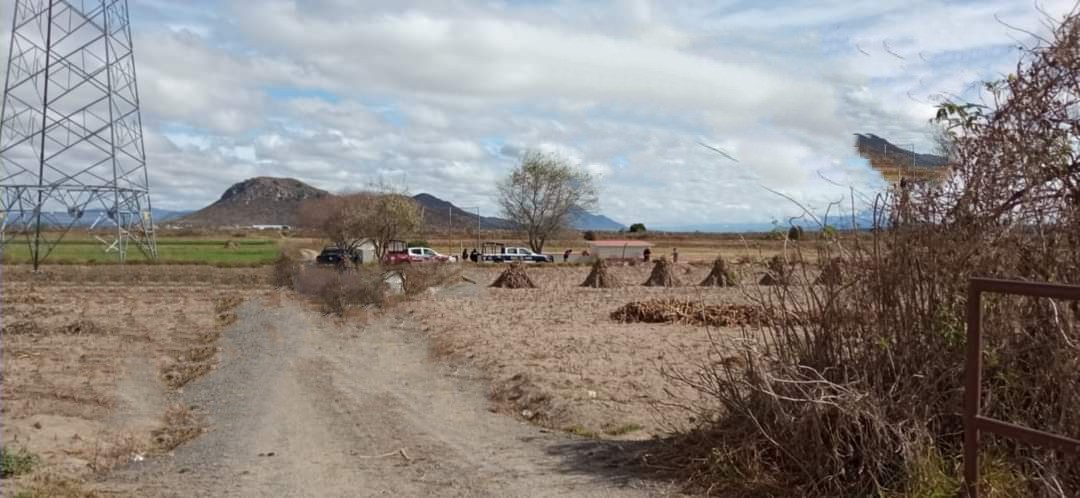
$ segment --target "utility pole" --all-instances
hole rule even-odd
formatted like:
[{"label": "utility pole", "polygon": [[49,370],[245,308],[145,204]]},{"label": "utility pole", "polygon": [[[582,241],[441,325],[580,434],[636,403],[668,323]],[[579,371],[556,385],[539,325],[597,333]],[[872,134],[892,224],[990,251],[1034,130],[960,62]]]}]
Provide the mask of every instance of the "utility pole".
[{"label": "utility pole", "polygon": [[26,241],[35,272],[66,235],[87,213],[97,213],[91,229],[101,223],[113,230],[108,240],[98,237],[107,253],[115,253],[120,264],[126,261],[129,245],[134,245],[151,261],[158,256],[154,231],[131,26],[127,0],[14,0],[11,40],[0,114],[0,227],[0,243],[10,243],[20,237]]},{"label": "utility pole", "polygon": [[470,207],[464,207],[460,209],[467,210],[474,210],[476,214],[477,221],[476,246],[476,250],[479,251],[481,247],[481,223],[480,208],[477,206]]}]

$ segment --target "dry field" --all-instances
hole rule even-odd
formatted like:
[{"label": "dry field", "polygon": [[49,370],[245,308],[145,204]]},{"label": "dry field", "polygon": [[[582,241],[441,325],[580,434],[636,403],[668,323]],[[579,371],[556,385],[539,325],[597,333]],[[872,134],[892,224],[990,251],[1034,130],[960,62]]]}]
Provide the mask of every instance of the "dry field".
[{"label": "dry field", "polygon": [[16,479],[16,487],[5,480],[4,496],[14,496],[15,488],[33,489],[41,496],[80,496],[80,488],[93,489],[96,478],[115,466],[167,451],[201,432],[200,422],[176,395],[186,382],[215,368],[219,330],[234,319],[231,309],[245,299],[265,290],[265,270],[243,268],[108,266],[86,267],[71,266],[49,267],[37,276],[22,266],[3,266],[0,318],[3,329],[2,391],[2,439],[5,449],[25,448],[40,459],[33,474]]},{"label": "dry field", "polygon": [[[680,264],[676,272],[687,286],[676,288],[653,288],[640,286],[647,278],[651,267],[642,265],[611,268],[628,286],[618,289],[592,289],[578,287],[589,272],[589,267],[529,267],[529,273],[540,289],[496,289],[487,287],[498,275],[502,267],[467,268],[465,275],[478,283],[457,285],[414,305],[414,311],[431,340],[435,353],[479,368],[493,381],[492,396],[502,410],[542,425],[570,431],[580,435],[639,439],[665,433],[691,421],[691,413],[674,405],[691,403],[698,394],[660,373],[662,368],[693,373],[703,362],[722,359],[728,355],[714,348],[710,335],[719,342],[744,340],[741,328],[706,329],[700,326],[677,324],[617,323],[610,319],[611,312],[630,301],[675,297],[711,304],[747,302],[742,290],[735,288],[706,288],[697,286],[709,271],[705,266]],[[745,268],[745,278],[752,278],[756,272]]]}]

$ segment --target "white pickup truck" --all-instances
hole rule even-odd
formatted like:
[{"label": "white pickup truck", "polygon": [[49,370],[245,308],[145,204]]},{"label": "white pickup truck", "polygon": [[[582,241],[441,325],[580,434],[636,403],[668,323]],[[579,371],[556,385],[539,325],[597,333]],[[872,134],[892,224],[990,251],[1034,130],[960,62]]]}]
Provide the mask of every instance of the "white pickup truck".
[{"label": "white pickup truck", "polygon": [[554,257],[547,255],[534,253],[531,249],[524,247],[500,247],[498,252],[493,253],[489,252],[482,255],[483,261],[496,262],[521,262],[550,263],[554,262]]}]

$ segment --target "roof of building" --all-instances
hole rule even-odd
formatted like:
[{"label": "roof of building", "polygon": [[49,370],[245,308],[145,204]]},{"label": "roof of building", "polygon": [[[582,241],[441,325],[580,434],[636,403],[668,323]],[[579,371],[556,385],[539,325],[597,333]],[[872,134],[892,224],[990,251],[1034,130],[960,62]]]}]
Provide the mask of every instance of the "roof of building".
[{"label": "roof of building", "polygon": [[654,245],[650,242],[639,240],[601,240],[599,241],[593,241],[587,242],[587,245],[595,247],[649,247]]}]

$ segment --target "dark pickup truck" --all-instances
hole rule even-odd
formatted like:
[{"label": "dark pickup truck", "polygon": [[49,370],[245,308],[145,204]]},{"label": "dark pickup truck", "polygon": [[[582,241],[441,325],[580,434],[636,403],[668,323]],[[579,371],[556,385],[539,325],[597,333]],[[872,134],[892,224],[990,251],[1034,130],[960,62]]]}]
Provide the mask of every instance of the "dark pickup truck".
[{"label": "dark pickup truck", "polygon": [[316,258],[316,263],[324,265],[342,265],[348,262],[355,264],[360,262],[360,255],[354,252],[350,251],[334,246],[329,246],[324,248],[320,254]]}]

